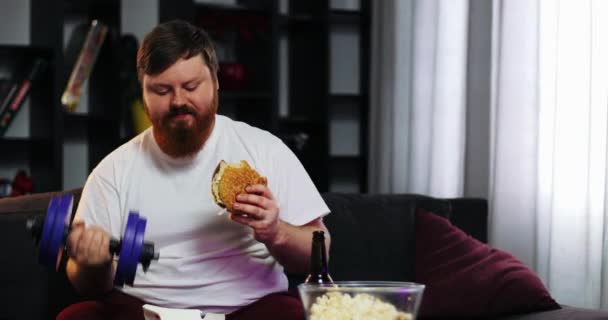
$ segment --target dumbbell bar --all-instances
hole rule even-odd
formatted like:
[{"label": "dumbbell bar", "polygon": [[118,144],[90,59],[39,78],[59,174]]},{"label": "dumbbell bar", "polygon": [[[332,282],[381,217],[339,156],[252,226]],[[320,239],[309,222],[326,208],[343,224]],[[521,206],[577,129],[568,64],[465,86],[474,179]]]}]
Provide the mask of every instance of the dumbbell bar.
[{"label": "dumbbell bar", "polygon": [[[44,220],[39,218],[29,219],[26,226],[39,245],[39,261],[42,265],[52,268],[57,269],[65,241],[70,230],[69,225],[70,214],[72,210],[73,200],[73,195],[63,195],[59,197],[52,197]],[[152,260],[158,260],[159,256],[154,250],[154,244],[143,241],[147,220],[135,212],[130,212],[127,221],[125,231],[121,240],[111,239],[109,249],[110,253],[119,256],[114,283],[119,286],[126,284],[131,285],[133,284],[138,262],[142,263],[143,268],[146,272]]]}]

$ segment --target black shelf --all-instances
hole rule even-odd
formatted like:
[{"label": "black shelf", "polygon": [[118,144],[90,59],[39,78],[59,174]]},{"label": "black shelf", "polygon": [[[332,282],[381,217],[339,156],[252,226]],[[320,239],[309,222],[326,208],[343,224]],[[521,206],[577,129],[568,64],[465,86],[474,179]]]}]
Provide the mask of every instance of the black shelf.
[{"label": "black shelf", "polygon": [[0,139],[0,149],[5,151],[4,155],[8,155],[12,151],[17,151],[38,150],[42,152],[46,151],[48,154],[52,154],[52,140],[48,139],[38,138],[18,138],[4,137]]},{"label": "black shelf", "polygon": [[97,123],[108,124],[108,125],[116,123],[117,119],[109,116],[110,115],[93,115],[85,113],[76,113],[64,112],[64,123],[75,123],[90,124]]},{"label": "black shelf", "polygon": [[360,161],[364,158],[362,156],[358,155],[330,155],[330,160],[333,162],[345,162]]},{"label": "black shelf", "polygon": [[299,25],[311,25],[328,22],[333,25],[350,25],[355,26],[361,24],[361,15],[359,11],[349,10],[330,10],[326,16],[321,16],[303,13],[295,14],[280,14],[280,25],[287,27]]},{"label": "black shelf", "polygon": [[332,24],[345,25],[353,25],[355,26],[361,24],[361,12],[352,10],[337,10],[335,9],[330,11],[329,19]]},{"label": "black shelf", "polygon": [[[65,139],[75,139],[82,138],[88,141],[90,144],[95,145],[97,141],[101,141],[114,140],[117,147],[120,143],[120,138],[116,136],[115,130],[118,130],[118,120],[107,116],[100,116],[78,113],[68,113],[64,113],[63,130]],[[104,132],[106,135],[100,133]],[[97,159],[98,162],[101,159]]]},{"label": "black shelf", "polygon": [[308,26],[317,24],[324,21],[324,19],[320,17],[314,16],[310,14],[280,14],[279,17],[279,25],[283,28],[292,28],[300,26]]},{"label": "black shelf", "polygon": [[329,97],[330,103],[335,104],[348,104],[357,103],[361,101],[362,97],[362,95],[358,94],[330,94]]},{"label": "black shelf", "polygon": [[363,181],[364,178],[363,173],[363,157],[354,155],[352,156],[330,156],[330,191],[335,192],[365,192]]},{"label": "black shelf", "polygon": [[224,91],[220,90],[219,93],[220,101],[224,100],[264,100],[273,98],[271,92],[262,92],[240,91]]},{"label": "black shelf", "polygon": [[0,56],[6,56],[26,58],[30,59],[34,57],[40,57],[50,59],[53,57],[53,53],[49,48],[41,46],[36,46],[14,45],[0,45]]},{"label": "black shelf", "polygon": [[208,3],[196,3],[195,6],[196,10],[201,10],[217,12],[222,14],[241,15],[245,14],[270,15],[272,14],[272,7],[265,5],[256,5],[252,6],[240,5],[227,5]]}]

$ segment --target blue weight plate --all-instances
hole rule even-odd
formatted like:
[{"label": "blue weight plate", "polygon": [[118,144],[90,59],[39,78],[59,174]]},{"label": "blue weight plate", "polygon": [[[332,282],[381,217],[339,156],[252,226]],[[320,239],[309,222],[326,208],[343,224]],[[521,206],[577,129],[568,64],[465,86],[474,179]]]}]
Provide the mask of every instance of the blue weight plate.
[{"label": "blue weight plate", "polygon": [[45,266],[49,266],[50,264],[48,257],[50,256],[48,246],[51,236],[54,230],[51,228],[53,228],[56,210],[59,202],[59,197],[53,196],[50,201],[45,218],[41,234],[39,241],[39,253],[38,257],[39,263]]},{"label": "blue weight plate", "polygon": [[65,243],[65,230],[68,225],[68,220],[71,215],[72,205],[73,207],[73,196],[69,194],[61,196],[56,212],[54,221],[53,232],[51,236],[51,240],[49,243],[49,257],[53,267],[57,269],[59,265],[61,255],[60,255]]},{"label": "blue weight plate", "polygon": [[145,231],[147,223],[146,219],[141,216],[138,222],[132,249],[131,253],[131,257],[128,261],[132,264],[128,267],[129,273],[126,279],[126,283],[132,286],[136,275],[137,268],[139,261],[144,240]]},{"label": "blue weight plate", "polygon": [[131,249],[132,249],[138,222],[139,220],[139,215],[131,211],[128,216],[127,222],[121,242],[121,247],[116,271],[114,283],[119,286],[123,286],[125,282],[129,273],[129,269],[131,254]]}]

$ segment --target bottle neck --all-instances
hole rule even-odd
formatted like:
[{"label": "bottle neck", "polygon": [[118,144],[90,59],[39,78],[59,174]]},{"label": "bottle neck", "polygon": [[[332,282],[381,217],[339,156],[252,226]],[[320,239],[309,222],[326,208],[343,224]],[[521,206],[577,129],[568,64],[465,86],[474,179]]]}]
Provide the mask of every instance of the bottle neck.
[{"label": "bottle neck", "polygon": [[326,253],[324,240],[319,241],[315,240],[312,245],[310,265],[310,269],[311,273],[316,274],[328,274],[328,269]]}]

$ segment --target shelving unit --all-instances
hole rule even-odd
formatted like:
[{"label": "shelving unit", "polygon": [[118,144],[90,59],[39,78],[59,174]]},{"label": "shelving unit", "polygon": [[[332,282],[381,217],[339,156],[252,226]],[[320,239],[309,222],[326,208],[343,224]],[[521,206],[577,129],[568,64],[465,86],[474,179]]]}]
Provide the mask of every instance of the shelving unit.
[{"label": "shelving unit", "polygon": [[[204,27],[215,40],[220,64],[220,112],[272,132],[284,140],[298,156],[320,191],[367,191],[367,143],[370,13],[369,0],[359,0],[355,6],[333,6],[337,1],[235,0],[226,5],[196,0],[158,0],[158,20],[184,19]],[[13,155],[3,157],[2,163],[25,162],[30,166],[37,192],[60,190],[82,186],[86,177],[102,158],[131,136],[125,135],[126,122],[119,76],[120,57],[118,47],[121,34],[121,0],[62,0],[50,2],[43,0],[31,0],[31,45],[22,50],[44,50],[53,61],[43,92],[32,92],[30,113],[28,117],[31,134],[24,137],[0,138],[0,146],[10,150]],[[71,33],[79,23],[88,22],[96,18],[110,27],[109,32],[88,83],[88,90],[75,113],[66,113],[62,107],[60,99],[79,50],[69,50]]]}]

